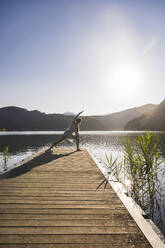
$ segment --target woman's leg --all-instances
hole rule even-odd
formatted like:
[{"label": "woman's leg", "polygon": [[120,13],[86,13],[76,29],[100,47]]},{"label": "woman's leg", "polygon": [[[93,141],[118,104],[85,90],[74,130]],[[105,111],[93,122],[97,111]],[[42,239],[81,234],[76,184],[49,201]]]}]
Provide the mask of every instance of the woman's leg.
[{"label": "woman's leg", "polygon": [[76,141],[77,151],[80,151],[79,144],[80,139],[79,136],[78,132],[76,132],[76,138],[75,136]]},{"label": "woman's leg", "polygon": [[56,141],[55,143],[51,145],[50,149],[57,145],[58,144],[66,139],[67,137],[62,136],[60,140]]}]

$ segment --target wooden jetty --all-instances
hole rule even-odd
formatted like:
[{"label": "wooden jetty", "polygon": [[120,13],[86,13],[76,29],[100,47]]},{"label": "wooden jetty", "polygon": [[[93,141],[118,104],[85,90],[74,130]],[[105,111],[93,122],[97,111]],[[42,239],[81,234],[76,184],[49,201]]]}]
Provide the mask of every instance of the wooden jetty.
[{"label": "wooden jetty", "polygon": [[6,173],[4,177],[0,179],[0,248],[99,248],[124,248],[148,248],[152,246],[142,232],[111,186],[109,184],[105,190],[101,189],[95,191],[99,183],[98,179],[102,174],[98,167],[90,155],[87,150],[76,152],[69,148],[56,148],[52,154],[43,153],[22,165]]}]

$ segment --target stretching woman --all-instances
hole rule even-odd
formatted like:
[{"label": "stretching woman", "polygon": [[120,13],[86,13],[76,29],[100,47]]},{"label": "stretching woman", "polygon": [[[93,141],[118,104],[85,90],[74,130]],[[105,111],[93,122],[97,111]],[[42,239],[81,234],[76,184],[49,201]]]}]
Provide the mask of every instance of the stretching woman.
[{"label": "stretching woman", "polygon": [[[59,140],[53,144],[50,148],[51,149],[58,144],[63,141],[69,138],[77,140],[76,141],[77,151],[80,151],[79,146],[79,133],[78,133],[80,129],[80,127],[82,120],[79,116],[83,111],[82,111],[78,113],[75,117],[72,123],[64,132],[64,133],[60,139],[61,140]],[[75,135],[73,134],[74,132],[75,134]]]}]

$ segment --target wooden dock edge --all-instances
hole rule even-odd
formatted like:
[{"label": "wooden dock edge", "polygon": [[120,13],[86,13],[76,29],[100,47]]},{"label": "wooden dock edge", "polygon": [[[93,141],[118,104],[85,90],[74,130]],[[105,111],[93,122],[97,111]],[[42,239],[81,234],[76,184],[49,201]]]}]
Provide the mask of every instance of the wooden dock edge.
[{"label": "wooden dock edge", "polygon": [[1,178],[7,174],[7,173],[16,168],[22,166],[28,162],[29,162],[35,158],[41,155],[47,150],[48,150],[49,147],[45,147],[45,148],[39,151],[38,152],[26,157],[27,158],[23,159],[20,161],[14,164],[5,171],[1,173],[0,174],[0,178]]},{"label": "wooden dock edge", "polygon": [[[133,218],[136,223],[139,227],[153,248],[165,248],[165,243],[163,242],[164,238],[163,235],[159,234],[163,237],[161,239],[159,236],[154,229],[158,230],[156,229],[158,229],[155,224],[151,221],[150,222],[152,223],[147,222],[142,215],[143,211],[133,200],[131,197],[127,197],[123,190],[122,191],[123,186],[119,183],[111,181],[109,181],[110,184],[130,214]],[[93,155],[89,149],[87,147],[87,150],[89,154],[96,164],[102,173],[104,174],[104,171],[101,165],[98,161]]]}]

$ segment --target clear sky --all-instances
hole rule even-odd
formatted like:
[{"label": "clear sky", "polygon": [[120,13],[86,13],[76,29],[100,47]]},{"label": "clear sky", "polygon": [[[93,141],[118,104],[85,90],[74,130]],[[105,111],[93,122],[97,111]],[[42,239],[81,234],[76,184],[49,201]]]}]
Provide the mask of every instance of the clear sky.
[{"label": "clear sky", "polygon": [[149,103],[160,103],[165,97],[165,0],[0,0],[0,107],[15,105],[32,110],[36,109],[48,113],[63,113],[67,111],[78,112],[85,109],[85,115],[103,114],[110,113]]}]

